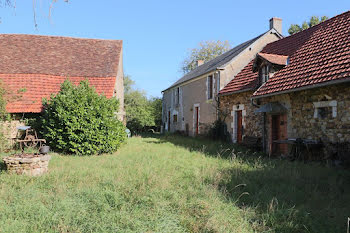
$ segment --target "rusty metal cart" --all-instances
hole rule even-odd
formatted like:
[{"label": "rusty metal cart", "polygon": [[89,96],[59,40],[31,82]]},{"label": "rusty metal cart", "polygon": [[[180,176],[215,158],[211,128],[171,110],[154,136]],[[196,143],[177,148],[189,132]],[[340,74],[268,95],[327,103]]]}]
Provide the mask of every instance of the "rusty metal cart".
[{"label": "rusty metal cart", "polygon": [[39,144],[39,148],[43,147],[42,146],[42,143],[46,143],[46,140],[44,139],[39,139],[35,130],[36,129],[32,129],[31,126],[20,126],[16,128],[18,129],[17,136],[20,134],[22,136],[17,137],[16,142],[18,142],[22,151],[24,150],[24,147],[31,147],[33,148]]}]

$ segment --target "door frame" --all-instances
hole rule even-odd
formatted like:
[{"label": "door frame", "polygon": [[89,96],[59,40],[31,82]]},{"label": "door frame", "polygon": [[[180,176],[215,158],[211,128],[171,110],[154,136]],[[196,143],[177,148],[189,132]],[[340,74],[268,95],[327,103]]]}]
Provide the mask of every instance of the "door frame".
[{"label": "door frame", "polygon": [[[287,154],[288,152],[288,146],[285,144],[274,144],[273,141],[275,140],[283,140],[288,138],[288,117],[287,113],[281,113],[279,114],[274,114],[269,116],[270,120],[270,143],[269,141],[270,154],[276,154],[278,155],[283,153]],[[280,127],[283,120],[283,125],[282,132]],[[276,129],[277,131],[277,135],[275,135]],[[277,127],[277,129],[275,128],[273,127]]]},{"label": "door frame", "polygon": [[232,108],[231,117],[232,115],[232,121],[231,125],[232,131],[232,139],[233,143],[237,143],[237,111],[242,111],[242,138],[243,140],[245,124],[245,120],[246,112],[244,104],[234,104]]},{"label": "door frame", "polygon": [[237,143],[242,143],[243,135],[243,111],[241,110],[237,110],[236,113],[236,123],[237,127],[236,128],[236,137]]},{"label": "door frame", "polygon": [[[199,135],[200,133],[200,125],[199,127],[200,119],[200,105],[201,104],[197,103],[193,105],[193,136],[195,136]],[[198,120],[197,117],[196,111],[198,107]],[[198,135],[197,133],[197,127],[198,128]],[[197,122],[197,126],[196,124]]]}]

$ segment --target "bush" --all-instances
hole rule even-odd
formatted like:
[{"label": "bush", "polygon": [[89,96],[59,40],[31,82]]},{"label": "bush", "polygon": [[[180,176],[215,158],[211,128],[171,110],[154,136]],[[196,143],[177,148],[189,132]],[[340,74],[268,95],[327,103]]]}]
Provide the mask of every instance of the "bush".
[{"label": "bush", "polygon": [[208,131],[207,136],[210,138],[217,140],[225,141],[226,142],[230,141],[230,135],[227,130],[227,126],[225,122],[221,120],[217,120],[212,124],[210,125]]},{"label": "bush", "polygon": [[117,119],[115,114],[118,110],[119,104],[118,100],[114,98],[108,99],[104,96],[97,93],[93,87],[90,87],[87,81],[82,81],[79,86],[75,86],[67,80],[61,86],[60,92],[56,95],[52,95],[49,101],[43,99],[44,108],[44,112],[41,118],[41,132],[48,143],[54,150],[65,153],[81,155],[88,155],[106,153],[110,153],[117,150],[126,137],[125,128],[123,124]]}]

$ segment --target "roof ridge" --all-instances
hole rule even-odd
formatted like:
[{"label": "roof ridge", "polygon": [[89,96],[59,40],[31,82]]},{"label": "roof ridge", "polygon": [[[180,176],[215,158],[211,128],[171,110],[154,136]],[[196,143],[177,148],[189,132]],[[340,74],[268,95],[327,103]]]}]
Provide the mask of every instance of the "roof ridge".
[{"label": "roof ridge", "polygon": [[0,36],[29,36],[42,37],[59,38],[71,39],[80,40],[93,40],[104,41],[119,42],[123,43],[123,40],[117,39],[112,39],[94,38],[88,38],[76,37],[70,36],[52,35],[39,35],[33,34],[15,33],[1,33]]},{"label": "roof ridge", "polygon": [[[339,17],[345,14],[350,14],[350,10],[348,11],[347,11],[337,15],[330,18],[328,18],[328,19],[313,26],[306,29],[303,29],[302,31],[295,33],[291,35],[289,35],[281,39],[284,39],[292,37],[296,35],[299,35],[304,32],[309,31],[312,29],[314,29],[314,30],[319,27],[326,23]],[[274,43],[273,41],[272,43]]]},{"label": "roof ridge", "polygon": [[[243,42],[237,45],[233,48],[220,55],[197,67],[195,69],[184,75],[163,91],[165,91],[175,86],[183,83],[205,74],[225,65],[235,57],[239,55],[241,52],[258,39],[270,31],[270,30],[267,31],[249,40]],[[226,57],[230,60],[226,62],[221,65],[217,63],[219,63],[225,61]],[[211,63],[215,63],[213,67],[205,67],[211,65]],[[235,55],[233,54],[234,52],[238,52],[239,53]],[[231,54],[234,55],[231,59],[230,56]],[[200,72],[196,75],[195,73],[199,71]],[[200,71],[202,69],[206,69],[202,71]],[[217,62],[216,64],[215,62],[216,60]]]}]

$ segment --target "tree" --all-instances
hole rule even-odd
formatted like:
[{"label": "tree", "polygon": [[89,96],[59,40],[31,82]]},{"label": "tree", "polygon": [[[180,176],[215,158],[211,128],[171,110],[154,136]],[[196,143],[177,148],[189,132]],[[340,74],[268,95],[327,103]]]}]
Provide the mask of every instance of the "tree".
[{"label": "tree", "polygon": [[134,133],[146,131],[145,130],[150,127],[156,127],[160,126],[161,122],[162,106],[162,102],[160,98],[147,98],[146,92],[144,91],[133,88],[134,82],[128,75],[124,75],[124,97],[126,116],[127,123],[127,127]]},{"label": "tree", "polygon": [[182,65],[181,70],[182,70],[184,74],[189,72],[197,67],[196,61],[200,60],[204,60],[202,61],[207,62],[229,50],[231,47],[229,42],[227,41],[223,41],[217,40],[219,41],[208,41],[200,42],[197,48],[190,49],[188,57],[182,62]]},{"label": "tree", "polygon": [[[37,5],[38,2],[42,3],[42,0],[32,0],[32,6],[34,25],[36,29],[38,27],[36,15],[37,11]],[[16,8],[16,4],[17,4],[16,0],[0,0],[0,5],[6,6],[7,7]],[[55,3],[59,1],[60,0],[50,0],[48,1],[49,3],[48,16],[50,19],[52,11],[54,4]],[[67,3],[70,1],[68,0],[61,0]],[[40,4],[41,6],[43,5],[41,4]]]},{"label": "tree", "polygon": [[81,82],[79,86],[74,86],[70,81],[66,80],[61,86],[60,92],[56,95],[51,95],[50,100],[43,100],[44,110],[41,120],[41,132],[51,147],[57,151],[70,154],[84,155],[88,155],[106,153],[111,153],[117,150],[126,137],[125,128],[123,124],[117,118],[116,113],[119,108],[119,101],[115,98],[108,99],[103,95],[99,95],[94,88],[89,86],[88,81]]},{"label": "tree", "polygon": [[151,107],[152,105],[153,116],[155,124],[155,126],[159,127],[162,123],[162,99],[157,97],[154,97],[150,99]]},{"label": "tree", "polygon": [[328,17],[327,16],[323,16],[319,18],[318,16],[312,16],[309,21],[309,22],[304,21],[302,25],[300,26],[297,24],[292,24],[288,30],[288,33],[291,35],[301,31],[307,29],[320,23],[328,19]]}]

